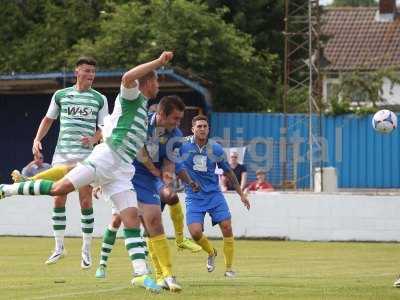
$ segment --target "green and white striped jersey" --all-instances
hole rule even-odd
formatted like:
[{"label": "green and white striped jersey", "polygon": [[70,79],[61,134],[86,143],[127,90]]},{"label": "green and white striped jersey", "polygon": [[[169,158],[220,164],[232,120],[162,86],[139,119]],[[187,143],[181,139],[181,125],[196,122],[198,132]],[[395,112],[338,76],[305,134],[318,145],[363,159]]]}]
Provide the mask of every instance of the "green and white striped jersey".
[{"label": "green and white striped jersey", "polygon": [[113,151],[117,153],[124,162],[131,164],[136,157],[137,153],[143,146],[147,138],[147,130],[148,126],[147,113],[147,99],[139,91],[137,87],[130,89],[125,88],[121,85],[121,90],[116,99],[113,113],[107,118],[103,130],[103,136],[106,142]]},{"label": "green and white striped jersey", "polygon": [[55,92],[52,98],[51,103],[46,116],[52,119],[57,119],[60,115],[60,130],[54,156],[62,156],[64,161],[79,161],[84,159],[92,152],[92,147],[85,146],[81,141],[82,137],[87,136],[93,137],[98,127],[104,125],[104,119],[108,114],[108,104],[105,96],[91,88],[86,91],[78,92],[74,86],[68,88],[62,89]]}]

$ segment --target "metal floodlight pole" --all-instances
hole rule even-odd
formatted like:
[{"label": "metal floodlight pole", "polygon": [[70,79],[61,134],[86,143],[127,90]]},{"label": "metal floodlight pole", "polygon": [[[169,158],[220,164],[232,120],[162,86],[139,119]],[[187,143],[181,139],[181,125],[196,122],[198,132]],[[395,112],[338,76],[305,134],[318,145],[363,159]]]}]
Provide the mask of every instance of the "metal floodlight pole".
[{"label": "metal floodlight pole", "polygon": [[313,133],[312,129],[313,105],[313,64],[312,60],[313,52],[313,35],[312,12],[312,0],[309,0],[308,3],[309,36],[309,41],[308,39],[309,45],[309,90],[308,104],[309,112],[309,126],[308,130],[309,138],[309,175],[310,173],[309,186],[310,190],[313,190],[314,186],[313,169]]},{"label": "metal floodlight pole", "polygon": [[[284,125],[284,129],[285,139],[287,143],[287,126],[288,128],[287,119],[287,109],[288,87],[288,82],[289,66],[288,62],[289,50],[289,41],[287,36],[288,30],[288,22],[289,4],[289,0],[285,0],[285,20],[284,28],[285,32],[284,47],[284,56],[285,54],[284,63],[284,79],[283,104],[284,122],[283,127]],[[282,145],[285,149],[285,159],[282,165],[283,171],[281,182],[281,186],[285,189],[285,183],[287,180],[287,174],[286,170],[287,166],[287,144]]]},{"label": "metal floodlight pole", "polygon": [[308,129],[309,173],[310,181],[309,188],[312,190],[314,186],[313,169],[315,163],[314,150],[315,146],[319,141],[315,138],[314,131],[317,130],[320,132],[321,128],[317,128],[322,124],[313,122],[314,112],[322,110],[319,107],[321,96],[320,90],[321,86],[321,81],[319,61],[321,52],[319,43],[320,33],[319,0],[285,0],[285,51],[284,74],[283,109],[285,118],[284,125],[287,132],[287,113],[292,112],[298,112],[298,108],[288,103],[292,96],[297,97],[305,91],[308,91],[308,97],[306,106],[302,108],[308,110]]}]

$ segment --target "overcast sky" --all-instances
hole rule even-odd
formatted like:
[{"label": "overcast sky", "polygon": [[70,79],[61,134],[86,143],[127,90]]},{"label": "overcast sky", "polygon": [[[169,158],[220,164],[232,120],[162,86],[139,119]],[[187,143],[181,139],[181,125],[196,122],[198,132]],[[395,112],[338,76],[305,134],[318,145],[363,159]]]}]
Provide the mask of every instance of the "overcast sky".
[{"label": "overcast sky", "polygon": [[[321,5],[325,5],[330,4],[334,1],[332,0],[320,0],[319,3]],[[400,0],[396,0],[397,5],[398,5],[400,4]],[[378,2],[377,0],[376,2]]]}]

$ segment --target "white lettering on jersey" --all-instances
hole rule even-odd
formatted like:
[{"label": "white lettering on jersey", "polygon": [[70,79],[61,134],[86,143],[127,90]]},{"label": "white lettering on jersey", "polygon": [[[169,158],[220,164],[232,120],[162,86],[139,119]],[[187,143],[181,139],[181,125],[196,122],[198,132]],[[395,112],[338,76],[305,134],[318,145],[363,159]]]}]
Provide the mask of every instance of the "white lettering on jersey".
[{"label": "white lettering on jersey", "polygon": [[194,155],[193,158],[193,170],[203,172],[207,172],[207,156],[201,155]]}]

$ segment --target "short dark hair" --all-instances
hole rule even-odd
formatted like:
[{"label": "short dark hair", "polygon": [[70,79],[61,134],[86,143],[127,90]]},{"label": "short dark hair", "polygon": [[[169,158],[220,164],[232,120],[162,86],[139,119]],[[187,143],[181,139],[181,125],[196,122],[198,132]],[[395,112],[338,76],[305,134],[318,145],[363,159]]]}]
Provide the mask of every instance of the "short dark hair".
[{"label": "short dark hair", "polygon": [[199,115],[195,116],[192,120],[192,126],[194,126],[196,122],[202,120],[207,122],[208,123],[209,123],[208,118],[204,115]]},{"label": "short dark hair", "polygon": [[144,84],[149,80],[155,78],[156,78],[157,74],[156,71],[153,70],[147,73],[143,76],[138,79],[138,81],[140,86]]},{"label": "short dark hair", "polygon": [[75,64],[76,66],[77,67],[83,64],[92,65],[92,66],[96,66],[96,60],[92,57],[86,56],[83,56],[79,57]]},{"label": "short dark hair", "polygon": [[166,116],[170,115],[174,110],[181,111],[181,112],[185,111],[185,105],[180,97],[176,95],[172,95],[168,96],[165,96],[161,99],[159,104],[158,105],[158,112],[164,112]]}]

